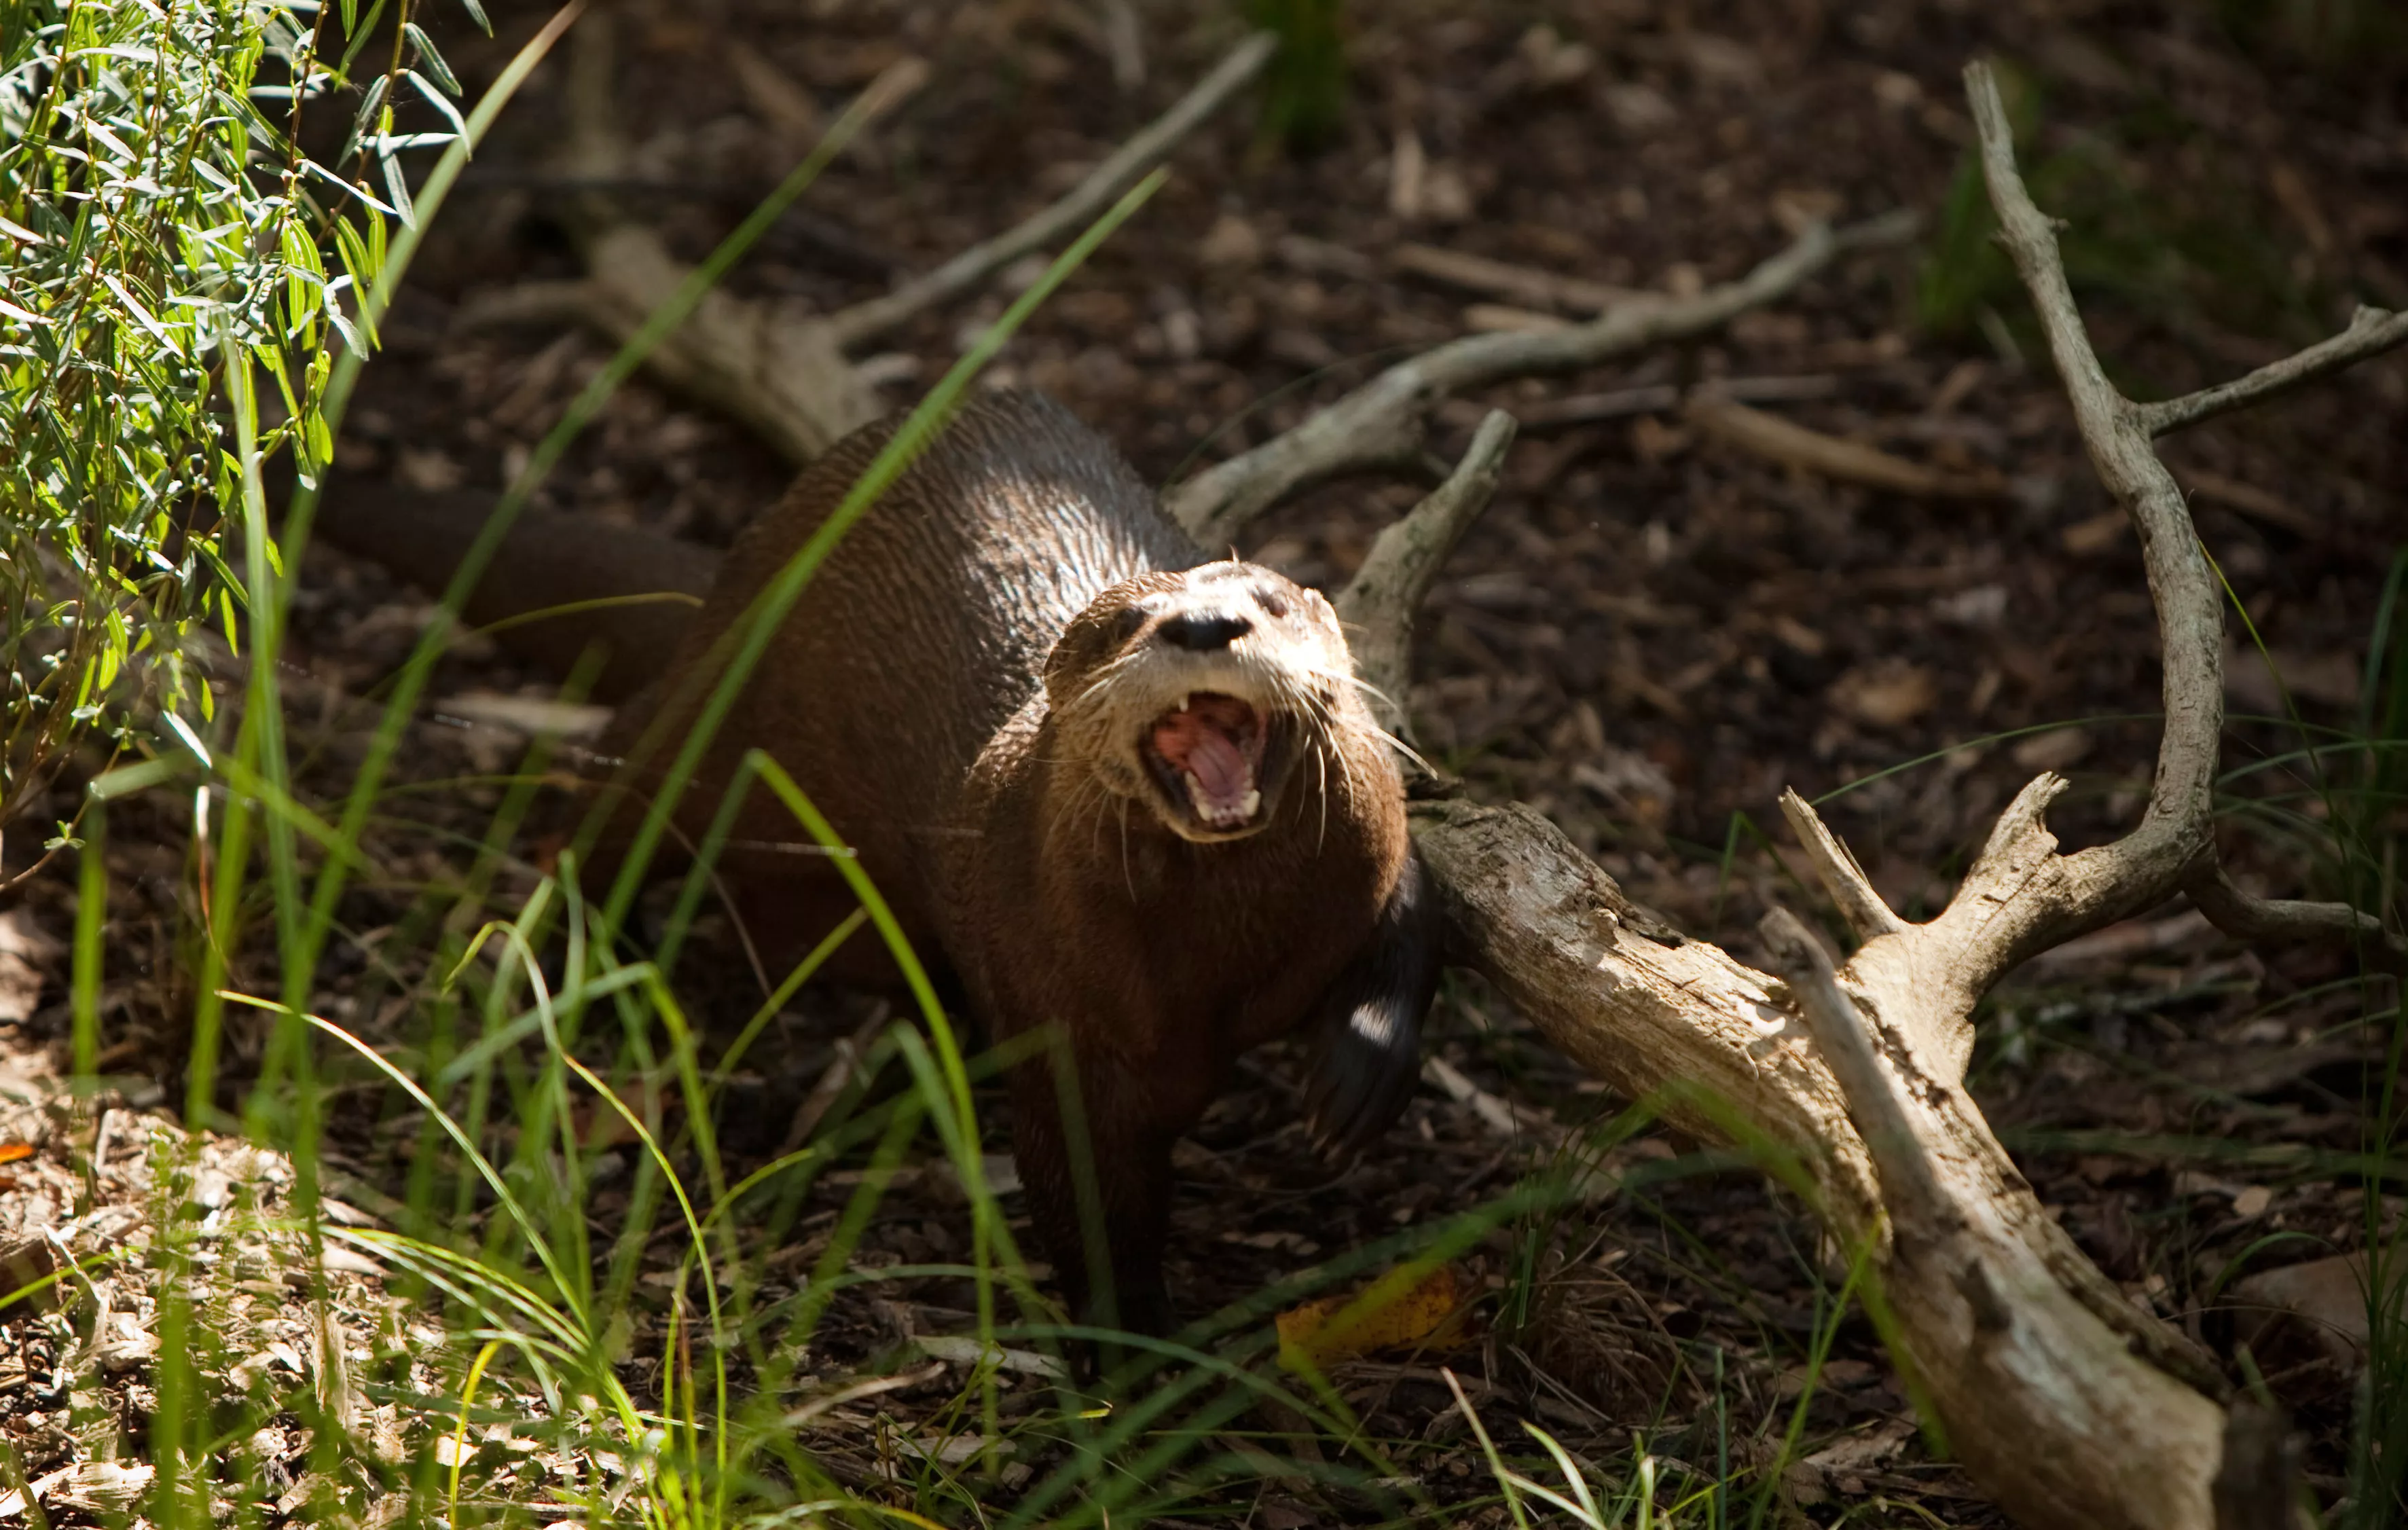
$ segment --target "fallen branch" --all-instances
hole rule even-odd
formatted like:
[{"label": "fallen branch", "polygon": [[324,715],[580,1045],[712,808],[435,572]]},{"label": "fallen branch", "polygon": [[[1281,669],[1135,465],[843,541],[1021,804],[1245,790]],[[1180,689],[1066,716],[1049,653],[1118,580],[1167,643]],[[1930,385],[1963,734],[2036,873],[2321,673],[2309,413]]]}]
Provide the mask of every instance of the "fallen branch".
[{"label": "fallen branch", "polygon": [[1276,49],[1276,38],[1268,33],[1256,33],[1243,41],[1164,116],[1150,124],[1095,168],[1070,193],[1005,234],[956,255],[932,272],[909,281],[887,295],[838,311],[824,321],[835,344],[843,350],[889,331],[932,307],[971,290],[1020,257],[1047,248],[1083,226],[1166,158],[1171,150],[1259,74]]},{"label": "fallen branch", "polygon": [[1350,472],[1407,467],[1421,461],[1424,419],[1431,407],[1447,395],[1507,380],[1580,371],[1624,354],[1707,333],[1743,312],[1784,296],[1842,252],[1902,243],[1917,227],[1914,215],[1901,210],[1836,231],[1818,224],[1742,278],[1688,298],[1614,307],[1592,322],[1544,332],[1461,336],[1396,365],[1279,437],[1215,465],[1164,493],[1165,506],[1202,546],[1225,546],[1254,518],[1305,487]]},{"label": "fallen branch", "polygon": [[[884,295],[830,315],[815,316],[712,292],[680,330],[652,351],[646,364],[661,380],[744,423],[793,464],[807,464],[843,436],[886,411],[875,387],[846,361],[847,350],[982,284],[1002,267],[1079,228],[1147,173],[1262,70],[1276,44],[1268,34],[1247,37],[1174,107],[1096,168],[1072,191],[1024,222]],[[605,197],[591,196],[574,220],[587,272],[582,282],[542,284],[533,292],[504,292],[462,316],[466,323],[573,319],[620,343],[628,339],[691,274],[649,228],[624,220]],[[598,15],[576,36],[571,57],[569,174],[581,183],[607,184],[621,175],[627,151],[616,130],[609,18]],[[864,95],[888,110],[925,81],[925,64],[910,58],[891,66]]]}]

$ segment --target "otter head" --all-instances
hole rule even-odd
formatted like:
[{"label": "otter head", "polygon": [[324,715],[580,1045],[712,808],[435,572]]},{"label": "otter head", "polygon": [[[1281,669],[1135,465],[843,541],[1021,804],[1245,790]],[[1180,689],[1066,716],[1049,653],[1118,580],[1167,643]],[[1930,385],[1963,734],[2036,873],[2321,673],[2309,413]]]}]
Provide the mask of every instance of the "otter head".
[{"label": "otter head", "polygon": [[1142,804],[1168,829],[1190,841],[1205,843],[1246,837],[1269,824],[1301,758],[1330,747],[1343,709],[1359,712],[1351,658],[1334,611],[1324,596],[1260,565],[1233,561],[1139,576],[1103,592],[1066,629],[1045,664],[1048,705],[1069,756],[1091,768],[1105,790]]}]

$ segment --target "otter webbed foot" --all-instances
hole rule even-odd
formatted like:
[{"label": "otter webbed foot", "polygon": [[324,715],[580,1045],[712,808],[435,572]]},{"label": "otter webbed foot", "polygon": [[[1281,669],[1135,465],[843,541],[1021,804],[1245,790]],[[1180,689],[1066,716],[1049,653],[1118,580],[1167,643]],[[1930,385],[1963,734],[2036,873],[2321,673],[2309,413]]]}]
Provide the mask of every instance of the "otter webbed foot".
[{"label": "otter webbed foot", "polygon": [[1377,1138],[1402,1108],[1417,1080],[1420,1026],[1437,988],[1443,951],[1443,931],[1436,889],[1416,851],[1410,854],[1369,940],[1325,994],[1315,1024],[1312,1076],[1307,1094],[1314,1140],[1326,1152],[1340,1156],[1360,1150]]}]

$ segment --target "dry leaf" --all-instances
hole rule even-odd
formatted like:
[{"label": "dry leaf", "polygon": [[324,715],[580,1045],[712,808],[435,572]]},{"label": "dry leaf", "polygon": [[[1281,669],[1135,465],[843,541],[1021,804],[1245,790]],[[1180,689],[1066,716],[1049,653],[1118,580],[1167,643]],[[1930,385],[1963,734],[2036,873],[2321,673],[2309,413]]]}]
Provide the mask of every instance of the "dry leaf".
[{"label": "dry leaf", "polygon": [[2285,689],[2292,698],[2336,708],[2355,707],[2359,698],[2361,680],[2357,654],[2344,649],[2321,654],[2277,650],[2270,653],[2235,644],[2228,647],[2225,662],[2227,696],[2238,708],[2272,716],[2286,715]]},{"label": "dry leaf", "polygon": [[1263,253],[1263,241],[1257,230],[1246,220],[1233,213],[1225,213],[1218,218],[1197,247],[1197,256],[1205,265],[1218,266],[1251,266],[1259,263]]},{"label": "dry leaf", "polygon": [[2254,1349],[2264,1352],[2279,1327],[2303,1328],[2315,1346],[2333,1359],[2353,1366],[2362,1360],[2369,1333],[2365,1256],[2360,1252],[2315,1260],[2251,1276],[2233,1286],[2229,1299],[2243,1314],[2239,1336]]},{"label": "dry leaf", "polygon": [[1940,692],[1931,669],[1893,657],[1853,668],[1842,676],[1830,688],[1829,701],[1841,710],[1860,721],[1878,727],[1897,727],[1915,720],[1935,706]]},{"label": "dry leaf", "polygon": [[30,1018],[39,1003],[43,983],[42,970],[62,959],[60,943],[35,925],[29,909],[20,907],[0,914],[0,1023],[21,1023]]},{"label": "dry leaf", "polygon": [[1470,1294],[1462,1290],[1452,1266],[1441,1265],[1412,1281],[1406,1278],[1411,1266],[1399,1266],[1363,1293],[1328,1296],[1280,1313],[1274,1319],[1280,1340],[1280,1365],[1288,1370],[1326,1369],[1333,1363],[1395,1346],[1448,1346],[1463,1328]]},{"label": "dry leaf", "polygon": [[2067,727],[2038,734],[2018,742],[2009,752],[2018,768],[2027,772],[2060,771],[2076,764],[2090,752],[2095,741],[2087,730],[2080,727]]}]

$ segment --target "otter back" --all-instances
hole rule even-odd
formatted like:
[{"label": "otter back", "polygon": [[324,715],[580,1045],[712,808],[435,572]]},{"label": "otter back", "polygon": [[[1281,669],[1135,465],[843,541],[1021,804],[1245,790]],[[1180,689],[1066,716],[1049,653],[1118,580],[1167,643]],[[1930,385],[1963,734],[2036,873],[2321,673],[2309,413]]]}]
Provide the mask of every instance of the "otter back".
[{"label": "otter back", "polygon": [[[700,828],[747,748],[767,747],[853,844],[883,892],[906,904],[906,923],[926,932],[940,849],[968,770],[992,736],[1032,696],[1054,639],[1102,591],[1141,572],[1191,567],[1202,559],[1113,449],[1042,394],[988,393],[966,408],[850,531],[815,575],[750,679],[736,720],[720,733],[680,815]],[[674,740],[700,707],[707,687],[698,677],[712,646],[833,510],[894,434],[891,420],[853,434],[798,477],[780,502],[749,523],[728,551],[723,576],[684,632],[658,705],[615,727],[607,747],[628,750],[657,717]],[[759,792],[737,829],[747,866],[779,854],[791,865],[799,830],[782,808]]]}]

